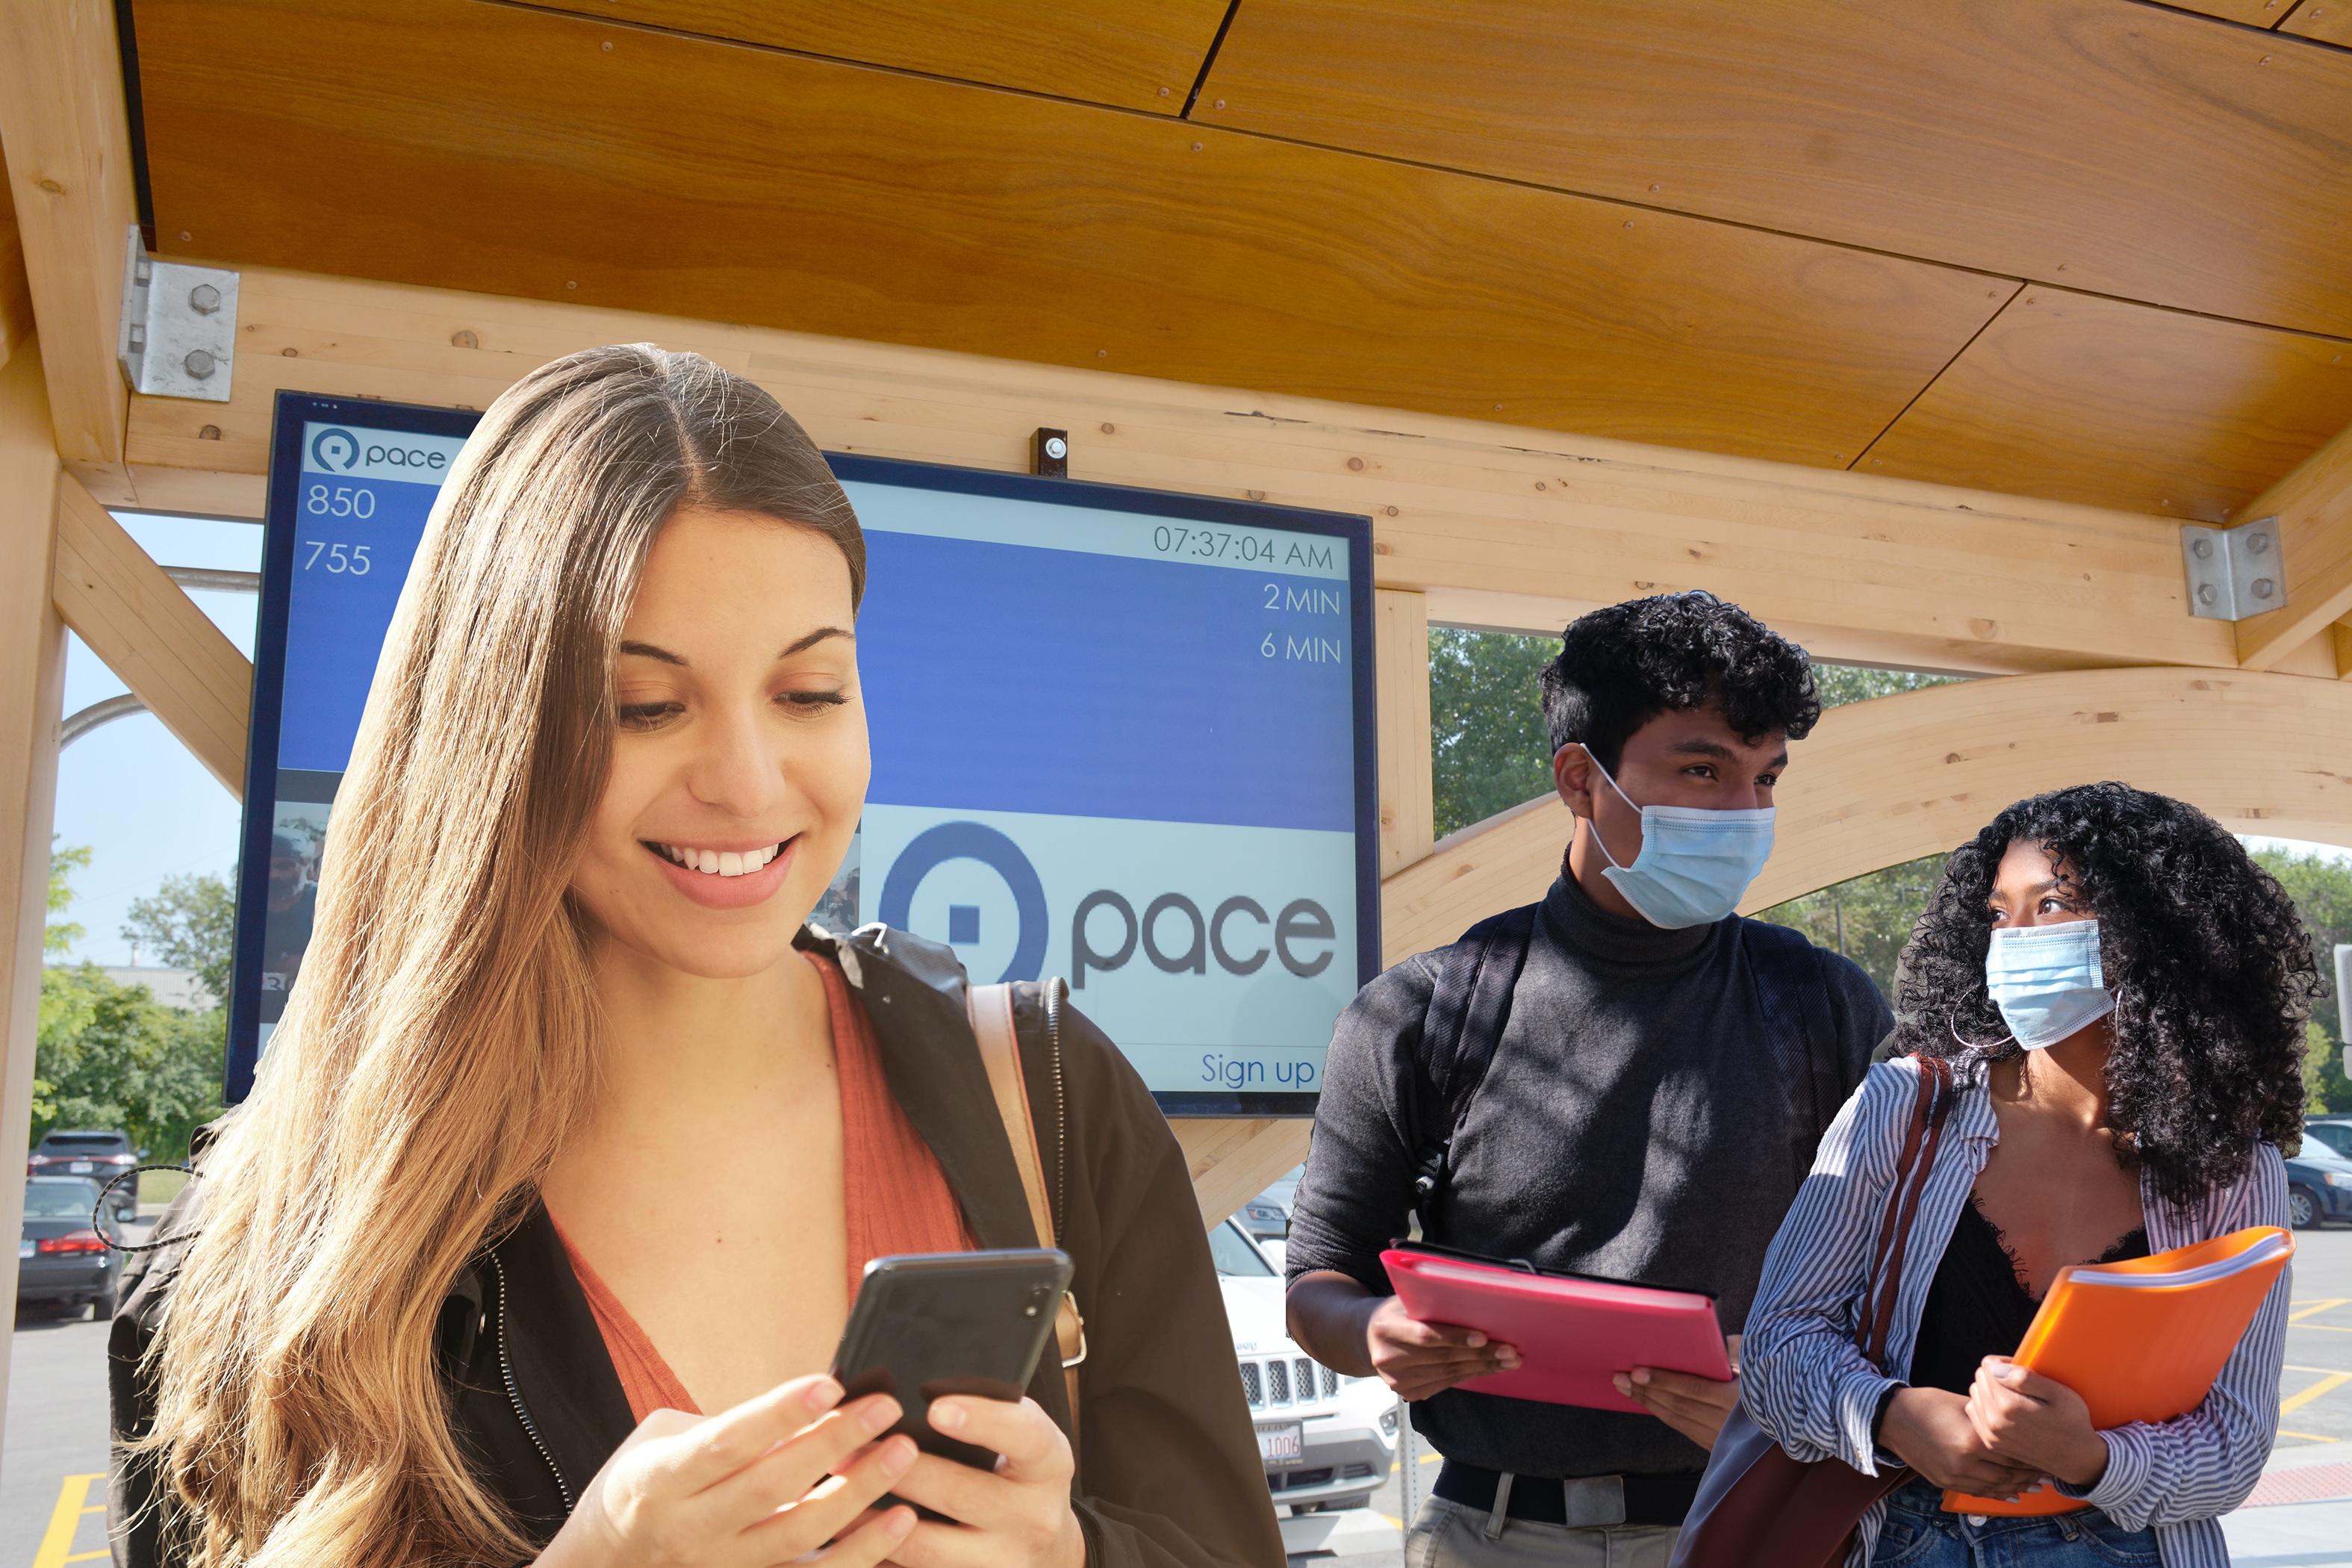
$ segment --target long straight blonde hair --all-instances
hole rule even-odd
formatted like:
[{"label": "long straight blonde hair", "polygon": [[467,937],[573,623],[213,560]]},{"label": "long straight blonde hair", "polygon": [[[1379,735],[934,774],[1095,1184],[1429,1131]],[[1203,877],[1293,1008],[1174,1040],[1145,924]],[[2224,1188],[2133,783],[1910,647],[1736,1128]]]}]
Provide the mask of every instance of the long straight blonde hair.
[{"label": "long straight blonde hair", "polygon": [[699,357],[633,345],[580,352],[530,374],[492,405],[448,478],[399,602],[331,820],[314,936],[250,1099],[230,1114],[201,1163],[202,1226],[182,1262],[151,1363],[159,1419],[142,1447],[162,1469],[168,1531],[205,1568],[512,1563],[531,1550],[460,1452],[436,1373],[433,1339],[446,1292],[460,1271],[522,1214],[595,1082],[597,1032],[583,918],[567,893],[576,854],[611,764],[614,653],[650,544],[681,503],[765,515],[816,530],[840,545],[862,595],[864,543],[847,499],[804,431],[767,393]]}]

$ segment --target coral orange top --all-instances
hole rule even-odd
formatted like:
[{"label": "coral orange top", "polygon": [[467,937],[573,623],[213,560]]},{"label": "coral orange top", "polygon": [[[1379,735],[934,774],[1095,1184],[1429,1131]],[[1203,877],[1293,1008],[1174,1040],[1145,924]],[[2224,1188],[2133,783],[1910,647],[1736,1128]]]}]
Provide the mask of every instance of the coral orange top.
[{"label": "coral orange top", "polygon": [[[866,1261],[892,1254],[971,1250],[973,1246],[956,1199],[933,1152],[916,1132],[890,1089],[870,1020],[835,963],[808,952],[826,989],[842,1121],[849,1291],[854,1300]],[[636,1420],[659,1408],[701,1413],[653,1342],[558,1226],[558,1232]]]}]

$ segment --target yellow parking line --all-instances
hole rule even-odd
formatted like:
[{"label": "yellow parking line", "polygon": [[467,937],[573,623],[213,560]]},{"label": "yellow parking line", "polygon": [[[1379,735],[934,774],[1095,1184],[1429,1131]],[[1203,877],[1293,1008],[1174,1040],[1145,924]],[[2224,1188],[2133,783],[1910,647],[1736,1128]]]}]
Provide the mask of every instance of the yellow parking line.
[{"label": "yellow parking line", "polygon": [[2296,1323],[2306,1318],[2347,1303],[2352,1298],[2322,1300],[2301,1306],[2296,1310],[2291,1311],[2287,1320],[2288,1323]]},{"label": "yellow parking line", "polygon": [[2315,1442],[2335,1443],[2340,1440],[2336,1437],[2290,1430],[2282,1427],[2277,1429],[2278,1436]]},{"label": "yellow parking line", "polygon": [[2352,1383],[2352,1373],[2338,1372],[2330,1373],[2305,1390],[2282,1401],[2279,1406],[2279,1415],[2284,1415],[2300,1408],[2319,1397],[2347,1383]]},{"label": "yellow parking line", "polygon": [[104,1511],[104,1504],[88,1505],[87,1499],[90,1484],[103,1479],[102,1473],[65,1476],[52,1516],[31,1568],[63,1568],[63,1564],[108,1555],[105,1552],[69,1554],[83,1515]]}]

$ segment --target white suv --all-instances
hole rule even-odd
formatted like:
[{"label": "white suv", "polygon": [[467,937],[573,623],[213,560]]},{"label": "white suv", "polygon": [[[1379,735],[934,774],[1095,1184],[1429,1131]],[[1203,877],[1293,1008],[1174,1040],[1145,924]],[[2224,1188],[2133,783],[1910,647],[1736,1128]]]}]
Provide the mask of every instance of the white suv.
[{"label": "white suv", "polygon": [[1400,1410],[1394,1394],[1380,1379],[1346,1377],[1317,1363],[1287,1337],[1285,1324],[1284,1281],[1240,1224],[1229,1219],[1209,1232],[1244,1391],[1255,1424],[1270,1490],[1276,1504],[1287,1504],[1291,1516],[1364,1507],[1390,1474],[1394,1462]]}]

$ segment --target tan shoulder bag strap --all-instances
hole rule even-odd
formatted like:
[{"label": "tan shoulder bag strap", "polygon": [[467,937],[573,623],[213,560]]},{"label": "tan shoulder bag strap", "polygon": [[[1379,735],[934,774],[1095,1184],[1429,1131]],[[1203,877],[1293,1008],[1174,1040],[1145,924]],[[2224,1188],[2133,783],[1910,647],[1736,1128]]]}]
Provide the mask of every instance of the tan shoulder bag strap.
[{"label": "tan shoulder bag strap", "polygon": [[[1057,1246],[1054,1218],[1043,1179],[1042,1159],[1023,1073],[1014,1023],[1013,987],[1008,983],[968,987],[968,1015],[1022,1183],[1039,1247]],[[1087,1356],[1083,1320],[1072,1292],[1065,1292],[1055,1321],[1057,1349],[1065,1374],[1074,1455],[1076,1449],[1079,1415],[1079,1367]]]}]

